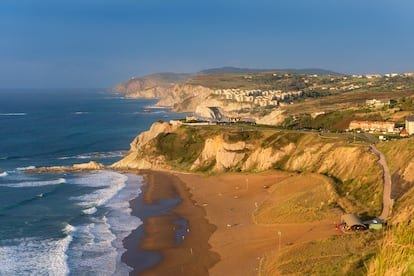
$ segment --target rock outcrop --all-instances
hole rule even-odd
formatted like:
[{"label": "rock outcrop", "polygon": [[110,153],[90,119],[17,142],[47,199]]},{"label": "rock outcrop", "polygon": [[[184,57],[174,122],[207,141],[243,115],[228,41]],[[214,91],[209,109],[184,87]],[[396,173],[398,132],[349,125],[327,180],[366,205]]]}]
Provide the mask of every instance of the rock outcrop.
[{"label": "rock outcrop", "polygon": [[162,168],[165,164],[165,158],[162,156],[156,156],[153,154],[148,154],[153,151],[154,151],[154,147],[151,146],[151,142],[161,133],[168,133],[172,132],[179,127],[179,124],[173,125],[169,123],[165,122],[155,122],[148,131],[143,132],[134,139],[130,146],[130,150],[127,156],[121,160],[111,165],[110,168],[115,169],[149,169]]},{"label": "rock outcrop", "polygon": [[74,164],[70,166],[61,166],[41,167],[25,171],[28,173],[53,172],[67,172],[84,171],[88,171],[101,170],[106,168],[103,164],[95,162],[96,161],[91,161],[87,163],[75,164]]}]

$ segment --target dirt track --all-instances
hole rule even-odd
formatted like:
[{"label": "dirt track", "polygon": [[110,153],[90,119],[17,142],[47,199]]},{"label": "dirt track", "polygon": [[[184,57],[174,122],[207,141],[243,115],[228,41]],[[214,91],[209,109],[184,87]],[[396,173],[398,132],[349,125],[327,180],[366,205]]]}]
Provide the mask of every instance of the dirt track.
[{"label": "dirt track", "polygon": [[382,167],[383,169],[383,183],[384,187],[383,192],[383,209],[381,214],[378,218],[385,221],[388,217],[390,214],[392,208],[393,202],[391,198],[391,186],[392,184],[391,179],[391,175],[383,153],[378,150],[374,144],[370,146],[373,153],[377,155],[379,159],[378,162]]}]

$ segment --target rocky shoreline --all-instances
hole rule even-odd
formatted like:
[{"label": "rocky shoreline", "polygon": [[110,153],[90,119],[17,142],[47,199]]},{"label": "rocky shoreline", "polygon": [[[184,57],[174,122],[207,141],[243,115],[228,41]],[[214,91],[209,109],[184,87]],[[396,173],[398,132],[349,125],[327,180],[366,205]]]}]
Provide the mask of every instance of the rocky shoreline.
[{"label": "rocky shoreline", "polygon": [[35,173],[56,172],[73,172],[90,171],[107,169],[109,168],[100,163],[93,161],[91,161],[87,163],[74,164],[70,166],[59,166],[41,167],[28,170],[26,170],[26,173]]}]

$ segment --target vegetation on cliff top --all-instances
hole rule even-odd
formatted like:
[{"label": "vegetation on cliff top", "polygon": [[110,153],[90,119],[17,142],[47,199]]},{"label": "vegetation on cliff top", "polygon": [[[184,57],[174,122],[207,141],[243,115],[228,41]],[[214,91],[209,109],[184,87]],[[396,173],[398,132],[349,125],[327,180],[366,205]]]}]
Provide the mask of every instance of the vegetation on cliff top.
[{"label": "vegetation on cliff top", "polygon": [[[336,193],[348,200],[337,203],[348,212],[354,212],[368,216],[376,216],[381,210],[381,194],[382,190],[381,169],[376,162],[376,156],[370,153],[368,144],[362,141],[353,142],[352,135],[336,134],[323,134],[312,132],[283,130],[267,127],[257,127],[245,125],[217,126],[188,126],[184,125],[172,132],[159,134],[142,156],[148,156],[148,163],[162,155],[166,167],[179,170],[213,173],[228,171],[236,172],[241,171],[249,172],[272,168],[295,172],[306,172],[323,174],[332,179]],[[270,160],[274,160],[274,164],[264,165]],[[206,148],[206,142],[210,140],[208,148]],[[212,143],[218,143],[215,147]]]},{"label": "vegetation on cliff top", "polygon": [[[321,275],[367,275],[367,269],[366,264],[375,254],[376,250],[375,246],[380,234],[376,233],[367,233],[360,235],[345,235],[333,236],[327,239],[319,241],[314,241],[302,244],[294,245],[281,253],[276,251],[268,253],[261,263],[259,275]],[[384,274],[374,274],[378,276]]]}]

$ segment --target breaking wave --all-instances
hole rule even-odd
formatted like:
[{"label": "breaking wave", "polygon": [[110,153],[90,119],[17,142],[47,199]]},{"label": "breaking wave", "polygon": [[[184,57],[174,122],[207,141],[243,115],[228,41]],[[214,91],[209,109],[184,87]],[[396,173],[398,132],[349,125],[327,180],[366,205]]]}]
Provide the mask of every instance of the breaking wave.
[{"label": "breaking wave", "polygon": [[60,178],[55,180],[39,181],[28,181],[15,183],[11,183],[3,184],[3,186],[14,188],[36,187],[38,187],[50,185],[56,185],[66,183],[66,181],[64,178]]},{"label": "breaking wave", "polygon": [[18,113],[0,113],[0,116],[24,116],[28,114],[26,113],[20,113],[16,112]]},{"label": "breaking wave", "polygon": [[74,159],[86,159],[101,158],[105,158],[122,157],[123,155],[123,153],[118,151],[119,152],[106,152],[100,153],[102,152],[97,152],[82,154],[77,155],[69,156],[58,157],[57,159],[61,160]]},{"label": "breaking wave", "polygon": [[7,172],[2,172],[1,174],[0,172],[0,177],[5,177],[9,175]]},{"label": "breaking wave", "polygon": [[37,168],[34,166],[28,166],[26,167],[20,167],[16,168],[16,170],[21,171],[29,170]]},{"label": "breaking wave", "polygon": [[[68,255],[72,257],[68,259],[68,265],[72,274],[76,275],[84,273],[92,268],[97,275],[127,275],[133,270],[125,264],[121,262],[121,256],[125,251],[122,240],[127,236],[143,222],[140,219],[131,215],[131,210],[129,206],[129,201],[140,194],[141,178],[129,183],[127,176],[115,172],[101,171],[103,172],[90,173],[75,180],[73,184],[96,188],[96,190],[90,193],[72,198],[77,204],[83,208],[83,213],[90,216],[90,223],[77,225],[75,230],[71,232],[74,242],[72,242],[68,250]],[[101,212],[101,208],[110,211]]]},{"label": "breaking wave", "polygon": [[31,275],[34,273],[37,275],[67,275],[69,271],[67,264],[67,259],[66,252],[72,238],[69,234],[64,239],[59,239],[23,238],[19,239],[2,241],[2,246],[0,246],[0,275]]}]

